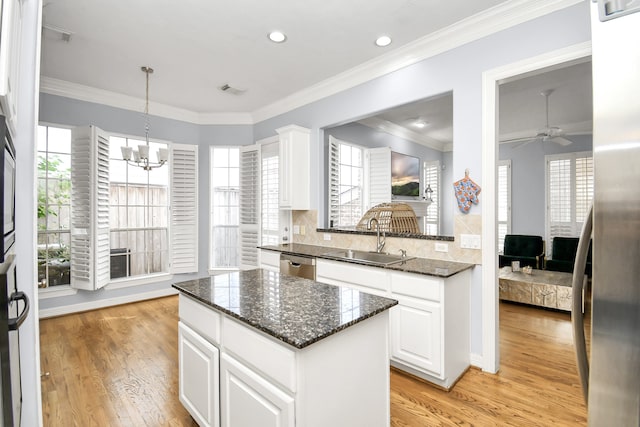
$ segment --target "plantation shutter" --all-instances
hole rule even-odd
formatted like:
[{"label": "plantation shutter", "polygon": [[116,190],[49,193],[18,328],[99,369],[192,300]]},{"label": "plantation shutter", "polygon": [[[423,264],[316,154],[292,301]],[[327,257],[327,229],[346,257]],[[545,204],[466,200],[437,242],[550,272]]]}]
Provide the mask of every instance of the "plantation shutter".
[{"label": "plantation shutter", "polygon": [[239,200],[240,210],[240,222],[239,226],[240,234],[240,269],[246,269],[258,267],[258,251],[257,247],[259,242],[260,228],[260,150],[259,144],[249,146],[241,147],[240,152],[240,196]]},{"label": "plantation shutter", "polygon": [[339,144],[337,140],[331,136],[329,138],[329,164],[328,177],[329,181],[328,212],[329,222],[330,226],[339,225],[340,207],[340,159]]},{"label": "plantation shutter", "polygon": [[429,185],[433,193],[431,193],[432,203],[427,208],[427,213],[425,219],[425,234],[438,235],[440,227],[440,217],[439,213],[440,197],[440,162],[436,160],[436,161],[425,162],[424,177],[424,189],[426,189]]},{"label": "plantation shutter", "polygon": [[71,261],[70,274],[72,287],[87,290],[97,290],[109,283],[110,277],[109,203],[109,135],[95,126],[73,128],[72,132],[71,155],[71,242],[70,246]]},{"label": "plantation shutter", "polygon": [[367,181],[368,192],[366,190],[367,198],[365,205],[365,211],[378,204],[391,202],[391,150],[388,146],[366,150],[365,174]]},{"label": "plantation shutter", "polygon": [[593,197],[593,161],[591,153],[570,153],[547,157],[547,238],[549,242],[556,236],[569,237],[578,237]]},{"label": "plantation shutter", "polygon": [[504,239],[505,235],[510,233],[511,227],[511,160],[504,160],[498,162],[498,247],[500,252],[502,252],[504,247]]},{"label": "plantation shutter", "polygon": [[171,273],[190,273],[198,271],[198,158],[198,145],[172,144],[169,165],[171,169],[170,178],[171,182],[170,186],[171,234]]}]

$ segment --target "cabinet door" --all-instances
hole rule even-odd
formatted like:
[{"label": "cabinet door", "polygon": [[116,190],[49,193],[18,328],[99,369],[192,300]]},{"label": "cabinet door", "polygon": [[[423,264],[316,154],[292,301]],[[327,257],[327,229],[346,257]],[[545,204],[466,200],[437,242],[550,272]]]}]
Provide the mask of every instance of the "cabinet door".
[{"label": "cabinet door", "polygon": [[183,405],[200,426],[218,427],[220,423],[219,398],[219,350],[182,322],[179,322],[179,399]]},{"label": "cabinet door", "polygon": [[19,70],[21,49],[22,29],[22,0],[5,0],[4,2],[0,1],[2,8],[2,16],[0,40],[0,103],[3,113],[6,117],[7,123],[13,134],[15,135],[17,124],[17,99],[19,79]]},{"label": "cabinet door", "polygon": [[224,353],[221,358],[221,416],[222,426],[229,427],[286,427],[295,425],[295,413],[294,398],[281,390],[236,360]]},{"label": "cabinet door", "polygon": [[291,125],[281,128],[275,130],[279,135],[279,207],[282,209],[299,210],[308,210],[310,207],[310,130],[296,125]]},{"label": "cabinet door", "polygon": [[441,322],[441,311],[440,304],[403,299],[393,296],[399,300],[399,304],[391,309],[391,329],[390,338],[392,359],[416,369],[435,374],[439,376],[442,370],[441,356],[442,350]]}]

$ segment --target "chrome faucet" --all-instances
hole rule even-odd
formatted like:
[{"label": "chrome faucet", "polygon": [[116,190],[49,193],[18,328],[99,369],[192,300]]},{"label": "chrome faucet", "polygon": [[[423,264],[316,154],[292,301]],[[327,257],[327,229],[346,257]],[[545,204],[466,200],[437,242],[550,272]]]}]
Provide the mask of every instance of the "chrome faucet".
[{"label": "chrome faucet", "polygon": [[377,219],[373,217],[371,218],[370,218],[367,224],[367,230],[371,230],[372,228],[372,224],[375,220],[377,235],[377,237],[376,252],[380,254],[385,245],[386,241],[385,232],[383,231],[382,235],[382,239],[381,239],[379,223]]}]

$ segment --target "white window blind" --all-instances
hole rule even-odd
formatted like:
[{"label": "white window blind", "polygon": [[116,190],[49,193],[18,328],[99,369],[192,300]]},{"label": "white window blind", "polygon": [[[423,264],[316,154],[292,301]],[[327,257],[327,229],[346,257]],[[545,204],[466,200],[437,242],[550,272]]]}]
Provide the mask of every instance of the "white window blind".
[{"label": "white window blind", "polygon": [[[392,198],[391,189],[391,150],[388,146],[366,150],[366,162],[365,166],[367,179],[365,186],[367,190],[366,194],[365,211],[381,203],[390,203]],[[357,224],[360,218],[356,219]]]},{"label": "white window blind", "polygon": [[511,229],[511,161],[509,160],[498,161],[498,168],[497,172],[498,178],[498,192],[497,196],[498,200],[498,243],[499,251],[502,252],[504,247],[504,241],[505,235],[510,233]]},{"label": "white window blind", "polygon": [[172,144],[170,164],[171,170],[171,273],[189,273],[198,271],[198,178],[197,157],[198,145]]},{"label": "white window blind", "polygon": [[279,159],[278,143],[265,144],[261,148],[261,233],[262,245],[274,245],[278,244],[279,224]]},{"label": "white window blind", "polygon": [[577,237],[579,234],[593,196],[593,161],[591,153],[568,153],[559,155],[546,156],[547,170],[547,241],[551,242],[555,236],[571,237]]},{"label": "white window blind", "polygon": [[260,145],[253,145],[240,148],[240,219],[239,223],[240,235],[240,268],[254,268],[258,266],[258,250],[260,227]]},{"label": "white window blind", "polygon": [[72,208],[71,221],[71,286],[79,289],[92,290],[98,289],[109,283],[110,277],[109,208],[109,141],[107,133],[93,126],[74,128],[72,132],[71,159],[71,182],[72,186],[71,199]]},{"label": "white window blind", "polygon": [[338,227],[355,226],[363,215],[364,177],[364,151],[362,147],[347,143],[330,136],[329,141],[329,212],[330,226]]},{"label": "white window blind", "polygon": [[429,185],[432,191],[431,196],[432,202],[427,209],[427,215],[423,217],[424,225],[424,233],[431,235],[439,235],[440,225],[439,207],[440,203],[440,171],[441,173],[440,161],[429,161],[424,163],[423,180],[425,190]]}]

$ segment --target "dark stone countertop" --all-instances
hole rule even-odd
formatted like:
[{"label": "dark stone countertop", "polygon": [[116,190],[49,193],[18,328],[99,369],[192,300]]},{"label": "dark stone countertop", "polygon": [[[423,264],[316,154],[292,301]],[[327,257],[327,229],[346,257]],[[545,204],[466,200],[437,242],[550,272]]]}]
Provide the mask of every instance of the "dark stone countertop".
[{"label": "dark stone countertop", "polygon": [[369,294],[347,287],[339,287],[261,269],[254,269],[181,282],[172,285],[177,290],[211,307],[296,348],[301,349],[388,309],[397,304],[396,300]]},{"label": "dark stone countertop", "polygon": [[382,265],[374,265],[356,260],[339,258],[325,255],[330,252],[339,250],[342,248],[329,247],[301,244],[292,243],[290,244],[285,244],[266,246],[259,246],[260,249],[270,250],[288,254],[306,256],[350,263],[364,265],[374,268],[382,268],[393,270],[434,276],[443,278],[447,278],[465,270],[472,268],[474,264],[422,258],[415,258],[399,263],[384,266]]}]

